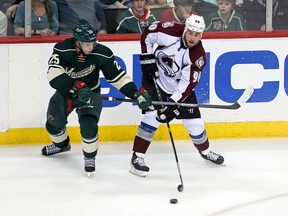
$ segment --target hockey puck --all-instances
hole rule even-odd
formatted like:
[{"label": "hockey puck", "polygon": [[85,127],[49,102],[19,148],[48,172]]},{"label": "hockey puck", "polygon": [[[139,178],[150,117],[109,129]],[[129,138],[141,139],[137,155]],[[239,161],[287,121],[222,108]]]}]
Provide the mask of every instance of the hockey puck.
[{"label": "hockey puck", "polygon": [[170,200],[171,205],[172,204],[175,204],[179,201],[177,199],[173,198],[171,199]]}]

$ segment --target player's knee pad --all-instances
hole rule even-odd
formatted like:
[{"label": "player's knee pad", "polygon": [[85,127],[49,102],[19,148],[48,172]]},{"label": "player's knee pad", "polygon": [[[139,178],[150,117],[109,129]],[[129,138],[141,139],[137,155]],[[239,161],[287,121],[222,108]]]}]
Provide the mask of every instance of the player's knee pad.
[{"label": "player's knee pad", "polygon": [[156,120],[157,114],[157,110],[155,110],[153,111],[146,112],[144,116],[143,117],[141,122],[146,123],[144,124],[150,125],[157,129],[159,126],[160,124],[161,123]]},{"label": "player's knee pad", "polygon": [[83,115],[85,116],[81,116],[81,118],[79,120],[80,128],[82,137],[87,138],[92,138],[96,136],[97,133],[98,135],[98,125],[96,120],[95,117],[88,115]]},{"label": "player's knee pad", "polygon": [[204,120],[200,118],[196,118],[198,119],[184,119],[182,120],[184,125],[184,126],[189,133],[190,135],[194,135],[196,136],[202,134],[205,129],[204,122]]},{"label": "player's knee pad", "polygon": [[64,129],[63,128],[57,127],[54,126],[47,121],[45,125],[46,129],[47,130],[49,134],[57,134],[62,133],[60,132]]}]

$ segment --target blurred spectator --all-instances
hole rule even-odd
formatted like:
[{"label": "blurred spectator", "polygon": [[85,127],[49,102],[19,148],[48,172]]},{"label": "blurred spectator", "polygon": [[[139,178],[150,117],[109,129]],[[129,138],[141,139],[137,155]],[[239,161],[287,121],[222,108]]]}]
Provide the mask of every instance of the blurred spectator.
[{"label": "blurred spectator", "polygon": [[142,33],[145,27],[149,25],[151,23],[155,22],[156,20],[155,16],[152,14],[150,10],[146,8],[146,0],[131,0],[132,6],[132,7],[122,12],[117,18],[118,27],[116,29],[116,33]]},{"label": "blurred spectator", "polygon": [[206,27],[205,31],[242,31],[246,29],[245,24],[243,18],[239,13],[234,10],[236,1],[234,0],[217,0],[217,4],[218,10],[214,12],[211,13],[206,20]]},{"label": "blurred spectator", "polygon": [[120,0],[100,0],[102,7],[104,10],[107,9],[115,9],[128,8],[132,7],[132,6],[129,1],[130,0],[122,0],[124,1]]},{"label": "blurred spectator", "polygon": [[8,9],[6,11],[6,15],[9,20],[13,22],[12,20],[14,20],[14,19],[18,5],[21,1],[24,1],[22,0],[15,0],[15,2],[10,5],[12,6],[8,7]]},{"label": "blurred spectator", "polygon": [[107,25],[103,9],[99,0],[55,0],[57,3],[59,11],[59,19],[60,25],[59,30],[59,34],[62,35],[72,34],[75,26],[84,20],[88,22],[97,34],[107,34]]},{"label": "blurred spectator", "polygon": [[[57,3],[59,14],[59,34],[62,35],[72,34],[74,27],[78,24],[83,20],[86,20],[98,34],[107,34],[107,25],[103,9],[99,0],[53,0]],[[7,9],[6,14],[10,14],[12,18],[19,3],[24,0],[15,0],[15,2]]]},{"label": "blurred spectator", "polygon": [[[56,2],[48,0],[32,0],[31,21],[31,35],[41,35],[43,36],[54,35],[58,34],[59,27],[58,14],[58,10]],[[18,6],[15,17],[14,22],[14,26],[15,34],[18,35],[23,36],[25,33],[25,3],[23,0]]]},{"label": "blurred spectator", "polygon": [[1,8],[0,10],[4,13],[5,13],[8,20],[7,32],[7,36],[15,36],[14,28],[13,23],[13,21],[15,14],[13,15],[13,19],[11,18],[12,14],[11,15],[12,11],[16,12],[16,10],[11,10],[11,8],[19,6],[18,5],[18,4],[12,7],[12,3],[13,4],[15,0],[0,0],[1,3],[2,1],[3,2],[2,6],[0,2],[0,9]]},{"label": "blurred spectator", "polygon": [[[265,31],[266,27],[266,0],[243,0],[243,7],[246,21],[246,25],[248,30],[260,30]],[[272,0],[273,4],[273,9],[272,14],[273,12],[272,20],[273,18],[272,24],[273,30],[287,30],[288,28],[288,1],[286,0]]]},{"label": "blurred spectator", "polygon": [[7,29],[8,23],[6,15],[0,10],[0,36],[7,36]]},{"label": "blurred spectator", "polygon": [[191,14],[199,15],[198,14],[198,13],[192,9],[194,2],[194,0],[174,0],[174,6],[173,8],[169,8],[163,11],[162,15],[161,16],[160,21],[172,21],[180,23],[184,23],[187,18],[191,16]]}]

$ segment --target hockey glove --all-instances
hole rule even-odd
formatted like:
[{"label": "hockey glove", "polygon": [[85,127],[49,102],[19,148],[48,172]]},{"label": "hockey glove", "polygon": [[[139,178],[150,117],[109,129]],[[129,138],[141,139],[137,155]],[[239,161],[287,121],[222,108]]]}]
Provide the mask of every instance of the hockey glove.
[{"label": "hockey glove", "polygon": [[73,85],[69,92],[71,95],[72,99],[74,99],[78,97],[79,102],[86,104],[93,104],[93,92],[84,82],[80,81],[76,81]]},{"label": "hockey glove", "polygon": [[143,75],[144,75],[149,79],[151,79],[159,77],[158,68],[156,62],[156,58],[154,54],[141,54],[140,57],[140,62],[142,70]]},{"label": "hockey glove", "polygon": [[[178,106],[174,105],[175,106],[165,106],[163,109],[159,110],[158,109],[156,120],[162,123],[164,123],[172,121],[175,117],[179,115],[180,113],[178,109]],[[170,97],[169,102],[176,102],[174,101],[173,101]]]},{"label": "hockey glove", "polygon": [[154,110],[154,105],[153,107],[151,97],[148,93],[144,88],[141,88],[139,92],[137,91],[134,96],[135,99],[137,99],[137,104],[140,109],[145,110]]}]

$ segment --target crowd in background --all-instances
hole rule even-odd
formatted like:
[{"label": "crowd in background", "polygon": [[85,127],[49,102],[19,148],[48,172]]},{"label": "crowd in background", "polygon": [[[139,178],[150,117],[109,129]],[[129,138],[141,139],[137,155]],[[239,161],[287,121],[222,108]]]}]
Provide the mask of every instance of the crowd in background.
[{"label": "crowd in background", "polygon": [[[203,16],[206,23],[206,27],[205,31],[237,31],[254,30],[265,31],[266,27],[266,0],[122,0],[31,0],[32,4],[31,19],[31,35],[39,35],[43,36],[56,35],[67,35],[72,34],[73,27],[83,20],[87,20],[98,34],[117,33],[140,33],[151,23],[157,21],[165,21],[184,22],[186,18],[193,14],[197,14]],[[4,0],[2,5],[0,5],[0,36],[21,36],[25,34],[25,4],[24,0]],[[272,16],[273,22],[272,24],[273,30],[288,30],[288,0],[272,0],[273,4]]]}]

